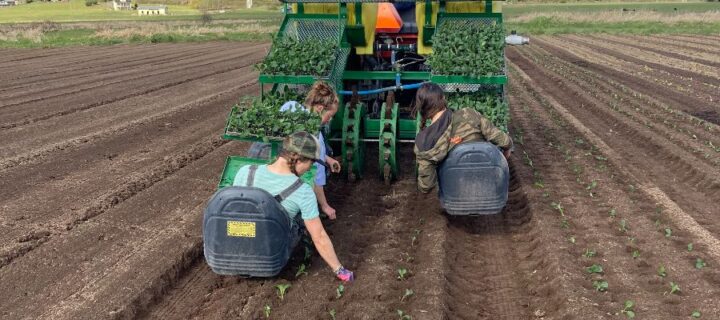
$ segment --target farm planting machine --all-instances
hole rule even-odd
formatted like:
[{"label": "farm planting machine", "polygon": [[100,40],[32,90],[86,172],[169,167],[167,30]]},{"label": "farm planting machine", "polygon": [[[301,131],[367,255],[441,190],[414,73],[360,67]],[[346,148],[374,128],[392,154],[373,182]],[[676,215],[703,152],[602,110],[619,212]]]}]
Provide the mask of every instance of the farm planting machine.
[{"label": "farm planting machine", "polygon": [[[296,129],[317,130],[316,125],[278,122],[257,126],[257,131],[249,130],[253,118],[245,116],[255,108],[279,109],[280,105],[263,105],[263,101],[277,101],[278,97],[302,96],[316,80],[323,80],[334,86],[340,97],[339,111],[324,132],[343,168],[342,172],[351,181],[364,177],[366,163],[376,163],[381,179],[390,184],[402,171],[414,172],[415,168],[399,168],[398,148],[401,143],[413,143],[421,124],[413,106],[416,90],[425,82],[437,83],[446,91],[450,108],[474,107],[502,129],[507,130],[508,108],[505,98],[504,32],[500,1],[408,0],[385,1],[341,0],[283,0],[285,15],[268,55],[258,67],[260,72],[261,96],[248,107],[234,106],[227,121],[224,139],[270,143],[270,160],[278,154],[284,136]],[[277,274],[287,260],[287,246],[269,238],[257,239],[260,235],[282,232],[282,217],[262,211],[262,205],[240,205],[244,200],[232,205],[234,213],[224,212],[226,206],[216,201],[219,196],[228,205],[233,197],[220,191],[211,203],[216,212],[205,212],[205,257],[216,272],[236,275],[238,269],[251,270],[242,274],[261,276]],[[439,170],[440,197],[449,214],[492,214],[500,212],[507,201],[508,175],[507,163],[496,148],[486,143],[470,143],[455,147]],[[232,156],[227,159],[219,187],[230,186],[238,169],[245,164],[266,163],[266,159]],[[364,151],[374,144],[378,149],[378,159],[369,159]],[[208,241],[208,232],[222,234],[225,240]],[[264,240],[274,243],[278,247],[256,246]],[[242,209],[247,219],[239,219]],[[250,265],[238,267],[241,260]],[[238,249],[246,252],[234,256]]]}]

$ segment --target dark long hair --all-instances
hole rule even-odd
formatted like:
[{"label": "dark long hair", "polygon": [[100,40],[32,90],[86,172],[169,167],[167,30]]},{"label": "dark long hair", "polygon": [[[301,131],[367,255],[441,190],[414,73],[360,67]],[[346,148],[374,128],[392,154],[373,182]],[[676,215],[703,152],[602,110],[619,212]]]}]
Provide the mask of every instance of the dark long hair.
[{"label": "dark long hair", "polygon": [[425,128],[427,120],[431,118],[436,114],[446,109],[447,107],[447,102],[442,88],[436,84],[432,83],[425,83],[421,85],[416,94],[415,103],[415,113],[419,112],[421,117],[421,129]]}]

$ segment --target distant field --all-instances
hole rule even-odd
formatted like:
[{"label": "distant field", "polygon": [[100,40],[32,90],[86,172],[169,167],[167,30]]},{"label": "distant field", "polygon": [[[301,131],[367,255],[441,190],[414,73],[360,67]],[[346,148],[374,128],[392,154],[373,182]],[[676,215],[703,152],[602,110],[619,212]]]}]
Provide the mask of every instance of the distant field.
[{"label": "distant field", "polygon": [[[202,12],[185,5],[168,5],[169,16],[138,16],[135,11],[113,11],[109,3],[100,3],[94,6],[87,7],[84,0],[72,0],[67,2],[44,3],[36,2],[29,4],[12,7],[0,8],[0,23],[17,23],[51,21],[56,22],[116,21],[159,21],[200,19]],[[262,19],[280,17],[280,13],[276,10],[271,11],[264,7],[257,9],[227,10],[223,13],[213,12],[213,17],[220,19]]]},{"label": "distant field", "polygon": [[[134,11],[113,11],[106,2],[88,8],[83,0],[73,0],[64,3],[35,3],[8,8],[0,8],[0,47],[52,47],[82,45],[105,45],[123,43],[169,42],[195,42],[215,40],[268,40],[280,23],[282,15],[277,8],[277,0],[254,0],[255,9],[240,9],[245,2],[241,0],[152,0],[169,5],[170,16],[137,16]],[[614,3],[509,3],[503,7],[506,29],[529,35],[606,33],[615,34],[720,34],[720,2],[657,3],[637,2],[618,2]],[[201,21],[203,11],[195,8],[206,8],[211,14],[211,23]],[[218,10],[231,6],[237,9]]]},{"label": "distant field", "polygon": [[663,2],[659,3],[637,2],[616,2],[614,3],[541,3],[525,4],[515,3],[507,4],[503,7],[503,11],[506,17],[511,19],[517,16],[534,13],[552,13],[557,12],[580,13],[586,13],[602,11],[621,11],[623,8],[631,10],[644,11],[654,11],[662,13],[685,13],[690,12],[694,13],[712,11],[720,11],[720,2]]}]

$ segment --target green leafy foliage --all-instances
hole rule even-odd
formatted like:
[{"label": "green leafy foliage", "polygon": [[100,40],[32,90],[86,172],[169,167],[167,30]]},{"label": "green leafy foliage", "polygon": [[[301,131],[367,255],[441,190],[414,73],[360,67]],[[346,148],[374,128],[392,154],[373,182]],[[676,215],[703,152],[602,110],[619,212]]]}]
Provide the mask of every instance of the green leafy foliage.
[{"label": "green leafy foliage", "polygon": [[675,294],[681,291],[679,285],[673,282],[669,282],[671,283],[669,284],[671,289],[670,290],[670,294]]},{"label": "green leafy foliage", "polygon": [[696,310],[692,312],[691,317],[696,318],[700,318],[701,316],[701,312]]},{"label": "green leafy foliage", "polygon": [[586,247],[585,253],[582,255],[585,256],[587,258],[595,257],[597,253],[596,252],[596,251],[592,249],[587,249]]},{"label": "green leafy foliage", "polygon": [[263,62],[256,65],[257,70],[264,74],[281,75],[302,75],[327,76],[334,62],[338,48],[337,42],[333,39],[312,39],[314,38],[300,40],[289,37],[278,37],[274,39],[271,50]]},{"label": "green leafy foliage", "polygon": [[397,269],[397,271],[398,274],[397,279],[401,280],[402,281],[406,279],[409,271],[405,268],[401,268]]},{"label": "green leafy foliage", "polygon": [[665,266],[661,265],[658,268],[657,273],[660,277],[664,277],[663,278],[667,276],[667,272]]},{"label": "green leafy foliage", "polygon": [[264,307],[264,312],[265,318],[269,318],[271,313],[271,306],[268,304],[267,303]]},{"label": "green leafy foliage", "polygon": [[695,263],[695,267],[698,269],[702,269],[702,268],[706,267],[707,264],[706,263],[703,259],[699,258],[697,258]]},{"label": "green leafy foliage", "polygon": [[693,243],[689,243],[687,246],[687,250],[689,251],[693,251],[694,245],[693,247]]},{"label": "green leafy foliage", "polygon": [[593,264],[592,266],[586,268],[586,270],[587,272],[592,274],[595,273],[602,273],[603,271],[603,269],[601,265],[597,264]]},{"label": "green leafy foliage", "polygon": [[414,291],[411,289],[405,289],[404,295],[402,296],[400,301],[402,302],[406,300],[412,296],[414,295]]},{"label": "green leafy foliage", "polygon": [[597,281],[593,281],[593,286],[597,291],[601,292],[605,292],[609,287],[609,285],[607,281],[603,280],[595,280]]},{"label": "green leafy foliage", "polygon": [[504,41],[505,33],[501,25],[447,23],[433,35],[433,53],[429,58],[427,63],[431,66],[434,74],[451,75],[460,75],[476,77],[492,76],[502,73],[504,64]]},{"label": "green leafy foliage", "polygon": [[412,320],[412,317],[408,314],[407,314],[402,310],[398,309],[396,311],[399,317],[399,320]]},{"label": "green leafy foliage", "polygon": [[336,295],[337,299],[339,299],[344,295],[345,289],[344,285],[343,284],[339,284],[336,290]]},{"label": "green leafy foliage", "polygon": [[277,293],[278,297],[282,300],[284,300],[284,297],[287,291],[292,285],[290,284],[279,284],[275,286],[278,292]]},{"label": "green leafy foliage", "polygon": [[635,303],[631,300],[626,300],[624,303],[624,307],[621,311],[621,313],[626,315],[625,316],[629,319],[633,319],[635,318],[635,314],[634,309]]},{"label": "green leafy foliage", "polygon": [[293,133],[300,131],[306,131],[311,133],[315,133],[320,129],[321,118],[317,113],[300,111],[292,112],[281,112],[280,108],[286,101],[302,101],[301,97],[290,91],[285,91],[285,93],[268,94],[262,100],[258,97],[253,99],[250,103],[239,104],[233,107],[228,122],[227,133],[245,137],[255,137],[267,139],[272,138],[281,139]]},{"label": "green leafy foliage", "polygon": [[328,312],[332,320],[335,320],[336,318],[336,313],[335,309],[332,309]]},{"label": "green leafy foliage", "polygon": [[507,102],[503,101],[502,96],[494,92],[476,92],[472,93],[450,93],[447,97],[448,107],[452,110],[458,110],[464,108],[470,108],[475,110],[504,132],[508,132],[507,126],[510,119],[510,115]]},{"label": "green leafy foliage", "polygon": [[297,271],[295,275],[296,278],[298,278],[302,275],[307,275],[306,266],[304,263],[299,266]]}]

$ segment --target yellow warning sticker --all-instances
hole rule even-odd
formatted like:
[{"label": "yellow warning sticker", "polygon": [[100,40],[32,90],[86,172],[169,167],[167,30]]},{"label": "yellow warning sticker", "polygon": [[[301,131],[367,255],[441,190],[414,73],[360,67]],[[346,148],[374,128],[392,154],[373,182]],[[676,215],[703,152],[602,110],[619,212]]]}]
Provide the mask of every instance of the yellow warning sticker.
[{"label": "yellow warning sticker", "polygon": [[255,222],[230,221],[227,221],[227,236],[236,237],[245,237],[254,238],[256,235],[256,226]]}]

